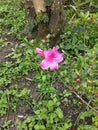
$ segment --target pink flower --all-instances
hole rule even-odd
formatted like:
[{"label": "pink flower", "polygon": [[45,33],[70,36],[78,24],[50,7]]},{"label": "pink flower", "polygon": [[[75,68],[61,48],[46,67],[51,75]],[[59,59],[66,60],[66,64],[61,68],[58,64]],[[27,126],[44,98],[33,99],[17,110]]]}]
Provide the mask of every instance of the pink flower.
[{"label": "pink flower", "polygon": [[44,51],[39,48],[36,48],[36,53],[37,53],[41,56],[45,58],[46,59],[42,60],[41,64],[40,62],[40,66],[42,69],[46,69],[50,68],[50,70],[57,70],[58,68],[58,63],[63,61],[63,55],[59,53],[57,49],[55,48],[57,47],[53,47],[53,49],[51,50]]}]

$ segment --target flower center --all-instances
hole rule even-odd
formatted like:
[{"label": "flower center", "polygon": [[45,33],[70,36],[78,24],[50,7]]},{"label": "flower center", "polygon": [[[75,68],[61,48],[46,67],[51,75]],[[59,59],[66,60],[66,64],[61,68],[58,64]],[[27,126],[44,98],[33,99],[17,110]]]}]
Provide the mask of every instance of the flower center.
[{"label": "flower center", "polygon": [[50,53],[48,58],[49,62],[52,62],[53,61],[55,57],[55,53],[53,52]]}]

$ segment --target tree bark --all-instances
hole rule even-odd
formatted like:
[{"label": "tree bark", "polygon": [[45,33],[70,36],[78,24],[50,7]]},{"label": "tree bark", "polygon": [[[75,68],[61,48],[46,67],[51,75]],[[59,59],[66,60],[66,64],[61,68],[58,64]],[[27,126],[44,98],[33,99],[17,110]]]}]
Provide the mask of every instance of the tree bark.
[{"label": "tree bark", "polygon": [[65,20],[64,15],[63,4],[62,0],[53,0],[51,7],[51,15],[50,19],[49,26],[50,33],[53,33],[55,36],[59,34],[61,31],[64,25]]},{"label": "tree bark", "polygon": [[33,4],[36,14],[43,12],[46,12],[45,1],[43,0],[32,0]]},{"label": "tree bark", "polygon": [[[65,21],[64,12],[63,5],[63,1],[65,0],[51,0],[51,6],[46,6],[45,4],[45,0],[26,0],[26,10],[28,18],[27,23],[28,23],[24,32],[24,34],[27,34],[25,35],[32,39],[33,38],[42,39],[48,34],[53,34],[54,36],[55,37],[51,40],[55,42],[57,41],[54,41],[56,37],[57,38],[58,38],[63,28]],[[40,13],[42,14],[42,17],[45,13],[47,15],[49,19],[48,22],[44,23],[43,21],[39,22],[36,26],[35,24],[35,28],[32,27],[31,24],[32,26],[32,21],[36,20],[36,16]],[[27,29],[29,25],[31,26],[30,29]],[[32,1],[32,5],[31,3]],[[28,5],[29,3],[29,7]]]}]

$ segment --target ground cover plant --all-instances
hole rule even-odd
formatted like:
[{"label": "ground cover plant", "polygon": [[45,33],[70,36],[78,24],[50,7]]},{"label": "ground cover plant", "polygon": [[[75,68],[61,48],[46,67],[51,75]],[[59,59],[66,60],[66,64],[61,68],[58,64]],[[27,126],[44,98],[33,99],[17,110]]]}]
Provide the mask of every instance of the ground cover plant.
[{"label": "ground cover plant", "polygon": [[[24,29],[26,21],[25,1],[17,0],[0,0],[0,130],[98,130],[98,4],[97,0],[85,0],[87,1],[74,0],[70,3],[64,5],[66,21],[62,32],[60,36],[60,40],[58,45],[57,43],[54,49],[50,47],[51,41],[51,35],[45,39],[39,40],[35,38],[31,40],[24,36],[21,36],[21,31]],[[44,56],[42,59],[43,54],[42,53],[46,51],[51,52],[54,50],[56,51],[55,55],[51,53],[51,58],[49,59],[49,63],[54,58],[56,62],[55,67],[51,69],[51,65],[42,67],[40,67],[40,64],[43,60],[43,58],[48,58]],[[59,57],[61,60],[56,59]],[[37,55],[40,54],[41,56]]]}]

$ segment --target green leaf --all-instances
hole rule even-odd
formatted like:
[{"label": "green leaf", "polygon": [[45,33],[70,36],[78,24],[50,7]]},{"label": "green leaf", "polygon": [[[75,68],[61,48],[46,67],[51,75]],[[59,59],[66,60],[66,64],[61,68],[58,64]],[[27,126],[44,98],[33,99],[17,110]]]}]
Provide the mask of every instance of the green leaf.
[{"label": "green leaf", "polygon": [[63,118],[63,114],[60,108],[57,108],[55,112],[58,116],[59,118]]},{"label": "green leaf", "polygon": [[43,125],[37,124],[34,126],[35,130],[46,130],[45,126]]}]

